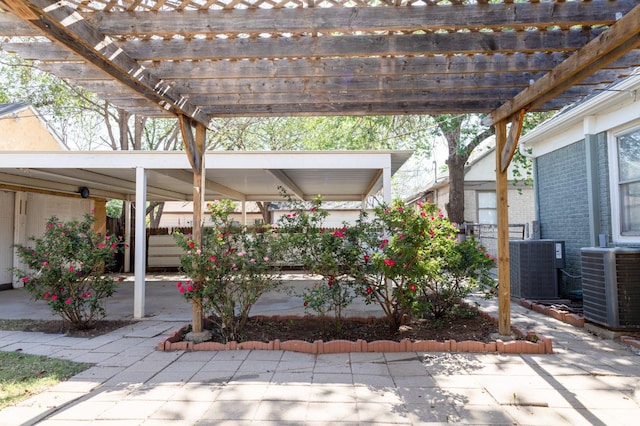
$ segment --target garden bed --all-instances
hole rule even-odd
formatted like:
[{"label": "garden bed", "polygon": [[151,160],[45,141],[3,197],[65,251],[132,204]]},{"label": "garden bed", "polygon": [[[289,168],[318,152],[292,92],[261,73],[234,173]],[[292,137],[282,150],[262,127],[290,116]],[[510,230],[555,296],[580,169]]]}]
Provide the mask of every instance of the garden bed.
[{"label": "garden bed", "polygon": [[377,352],[488,352],[511,353],[552,353],[551,339],[538,336],[531,332],[525,333],[514,328],[512,338],[506,341],[497,337],[498,331],[495,318],[480,312],[474,315],[458,315],[443,321],[436,326],[433,322],[417,320],[405,325],[396,333],[391,332],[385,320],[381,318],[351,318],[343,320],[340,333],[336,334],[333,320],[307,316],[258,316],[250,318],[244,330],[246,338],[242,341],[223,342],[215,333],[211,341],[196,343],[183,340],[184,336],[191,328],[187,325],[175,331],[169,336],[158,343],[157,349],[162,351],[185,350],[202,351],[239,350],[283,350],[308,353]]}]

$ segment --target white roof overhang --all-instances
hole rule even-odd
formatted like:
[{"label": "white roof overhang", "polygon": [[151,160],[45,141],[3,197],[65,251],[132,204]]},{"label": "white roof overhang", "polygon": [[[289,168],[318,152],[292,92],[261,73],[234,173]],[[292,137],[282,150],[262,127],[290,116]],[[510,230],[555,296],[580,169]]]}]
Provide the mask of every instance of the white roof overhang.
[{"label": "white roof overhang", "polygon": [[[277,201],[282,199],[280,188],[285,188],[288,194],[301,199],[309,200],[320,194],[327,201],[362,201],[382,188],[385,168],[393,175],[412,155],[412,151],[257,151],[252,152],[208,151],[206,155],[205,200],[227,198],[239,201]],[[136,184],[136,169],[143,168],[147,173],[147,199],[152,201],[193,200],[193,172],[187,156],[184,152],[113,151],[77,151],[57,152],[11,151],[0,156],[0,188],[19,188],[77,194],[82,186],[89,188],[92,197],[135,200]]]}]

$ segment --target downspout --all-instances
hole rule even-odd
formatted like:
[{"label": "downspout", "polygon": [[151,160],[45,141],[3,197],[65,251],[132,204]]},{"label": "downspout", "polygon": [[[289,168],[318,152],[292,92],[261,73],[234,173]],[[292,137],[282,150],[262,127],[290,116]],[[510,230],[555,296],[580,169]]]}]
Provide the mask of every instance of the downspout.
[{"label": "downspout", "polygon": [[537,168],[537,162],[536,158],[525,150],[525,146],[522,144],[518,144],[518,150],[521,155],[527,158],[532,160],[532,168],[534,196],[534,204],[535,220],[532,225],[531,234],[531,239],[541,239],[540,220],[539,195],[536,183],[538,179]]}]

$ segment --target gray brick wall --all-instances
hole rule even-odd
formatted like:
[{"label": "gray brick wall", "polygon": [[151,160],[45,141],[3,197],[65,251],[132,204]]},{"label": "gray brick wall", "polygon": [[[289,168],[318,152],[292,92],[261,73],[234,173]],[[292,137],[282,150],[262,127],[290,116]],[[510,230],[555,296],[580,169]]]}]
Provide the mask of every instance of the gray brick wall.
[{"label": "gray brick wall", "polygon": [[[589,216],[587,192],[587,179],[585,161],[585,145],[583,140],[537,158],[535,164],[537,175],[536,190],[538,194],[541,235],[542,239],[556,239],[565,241],[566,261],[566,269],[569,273],[579,275],[581,270],[580,265],[580,247],[589,246]],[[565,279],[565,287],[570,290],[581,285]]]}]

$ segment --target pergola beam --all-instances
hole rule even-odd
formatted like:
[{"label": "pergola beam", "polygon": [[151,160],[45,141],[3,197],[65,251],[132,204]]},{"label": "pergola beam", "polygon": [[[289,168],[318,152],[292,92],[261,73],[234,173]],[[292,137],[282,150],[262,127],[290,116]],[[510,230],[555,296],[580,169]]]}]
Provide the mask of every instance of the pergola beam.
[{"label": "pergola beam", "polygon": [[209,117],[185,98],[174,87],[158,78],[152,73],[138,63],[112,39],[101,33],[88,23],[78,12],[67,6],[63,2],[53,3],[47,0],[3,0],[9,9],[20,18],[41,30],[43,35],[58,41],[87,61],[97,66],[119,81],[130,87],[136,92],[166,109],[177,114],[183,114],[206,126],[209,122]]},{"label": "pergola beam", "polygon": [[502,106],[491,113],[491,115],[482,123],[486,125],[494,124],[506,119],[521,109],[529,110],[543,104],[558,94],[610,63],[621,57],[626,53],[640,46],[640,5],[637,6],[621,18],[605,32],[587,44],[550,72]]}]

